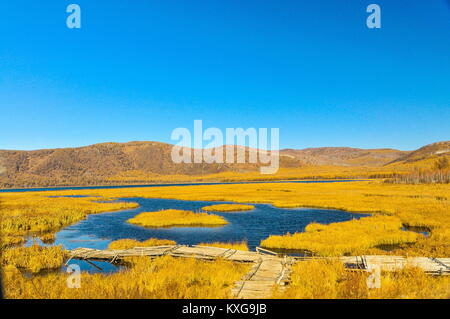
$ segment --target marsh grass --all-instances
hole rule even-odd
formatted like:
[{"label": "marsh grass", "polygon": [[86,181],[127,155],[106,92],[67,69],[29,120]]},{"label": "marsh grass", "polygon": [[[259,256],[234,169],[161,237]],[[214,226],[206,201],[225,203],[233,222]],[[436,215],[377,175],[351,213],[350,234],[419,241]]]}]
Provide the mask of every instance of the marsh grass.
[{"label": "marsh grass", "polygon": [[[331,209],[340,209],[352,212],[369,213],[374,216],[361,219],[361,223],[344,222],[339,226],[309,226],[310,233],[300,238],[300,244],[306,243],[313,246],[310,239],[321,234],[327,241],[320,241],[316,248],[316,253],[334,254],[340,252],[358,251],[366,254],[374,251],[385,254],[416,255],[435,257],[450,257],[450,184],[423,184],[419,185],[401,184],[387,184],[382,181],[361,181],[359,182],[324,183],[288,183],[242,184],[238,188],[234,185],[199,185],[195,186],[107,189],[74,190],[34,193],[0,193],[1,208],[0,206],[1,243],[3,247],[12,243],[19,244],[23,241],[21,237],[31,230],[40,231],[59,229],[84,218],[89,213],[93,213],[127,208],[129,204],[121,203],[93,203],[102,199],[130,198],[134,197],[213,201],[226,201],[242,203],[266,203],[285,208],[312,207]],[[401,231],[398,227],[399,223],[412,227],[427,227],[431,231],[428,237]],[[398,248],[388,252],[380,250],[378,244],[398,244]],[[392,218],[395,229],[388,227],[384,230],[385,219],[371,219],[384,216]],[[89,197],[75,198],[62,197],[52,198],[48,196],[67,196],[80,195]],[[322,231],[313,231],[313,227],[324,227]],[[336,237],[338,245],[337,250],[333,248]],[[380,226],[372,232],[369,227]],[[357,243],[361,234],[363,244]]]},{"label": "marsh grass", "polygon": [[37,273],[43,270],[59,269],[62,265],[66,256],[65,252],[61,246],[50,246],[44,247],[34,243],[31,247],[20,247],[4,249],[0,257],[1,265],[4,267],[12,266],[20,270],[21,270],[33,273]]},{"label": "marsh grass", "polygon": [[261,242],[261,246],[267,248],[276,248],[302,250],[306,250],[322,256],[359,255],[371,248],[387,245],[397,245],[407,243],[414,243],[420,235],[416,233],[402,230],[402,224],[399,218],[388,216],[372,216],[362,218],[358,220],[354,220],[326,225],[313,223],[308,225],[303,233],[288,234],[280,236],[270,236]]},{"label": "marsh grass", "polygon": [[[214,201],[225,201],[245,203],[267,203],[286,208],[309,207],[340,209],[352,212],[369,213],[373,216],[351,221],[326,225],[310,224],[304,233],[269,238],[274,244],[308,248],[320,255],[361,254],[376,253],[438,257],[450,257],[450,184],[388,184],[381,181],[362,181],[347,183],[302,184],[291,183],[243,184],[238,188],[234,185],[218,185],[148,188],[72,190],[52,192],[14,193],[0,193],[0,225],[2,256],[2,270],[4,274],[5,295],[10,298],[226,298],[234,281],[240,279],[248,270],[248,265],[233,264],[226,261],[206,262],[166,257],[152,261],[146,258],[131,261],[132,267],[111,275],[82,273],[82,289],[68,289],[66,285],[67,273],[50,273],[29,278],[22,275],[22,269],[36,274],[42,270],[59,268],[65,256],[61,248],[39,246],[11,248],[4,247],[23,243],[25,235],[33,234],[44,236],[85,218],[89,214],[137,207],[135,203],[119,203],[110,201],[118,198],[135,197]],[[408,268],[399,272],[382,274],[382,288],[368,290],[365,282],[367,274],[343,271],[342,264],[329,264],[318,261],[311,261],[294,265],[293,284],[284,293],[276,291],[275,296],[286,298],[449,298],[450,277],[434,278],[415,268]],[[197,225],[199,216],[208,216],[208,226],[211,218],[220,218],[220,225],[227,222],[220,216],[203,213],[188,212],[170,220],[166,214],[157,225],[173,225],[174,221],[188,226]],[[429,237],[401,230],[402,225],[422,227],[427,227],[431,232]],[[392,252],[381,251],[379,247],[383,245],[398,245]],[[85,195],[89,197],[49,197],[49,196]],[[156,215],[144,215],[151,221]],[[164,211],[143,214],[163,214]]]},{"label": "marsh grass", "polygon": [[0,221],[1,247],[6,247],[24,242],[17,237],[25,237],[29,235],[40,235],[44,234],[44,240],[51,240],[52,233],[83,219],[89,214],[128,209],[138,207],[137,203],[110,202],[100,203],[98,197],[51,197],[51,194],[44,193],[25,192],[27,193],[0,193]]},{"label": "marsh grass", "polygon": [[26,238],[22,236],[12,236],[4,235],[0,234],[0,251],[8,247],[17,246],[22,244],[26,242]]},{"label": "marsh grass", "polygon": [[204,246],[215,247],[231,249],[246,251],[249,251],[248,246],[246,241],[241,241],[243,242],[220,242],[204,243],[200,243],[196,246]]},{"label": "marsh grass", "polygon": [[380,288],[369,289],[367,285],[368,274],[363,272],[355,271],[346,271],[342,263],[338,261],[326,260],[315,260],[311,261],[300,262],[293,266],[292,270],[291,283],[284,291],[274,291],[273,298],[312,299],[400,299],[416,298],[420,299],[443,298],[450,298],[450,276],[434,276],[426,275],[420,268],[404,268],[403,270],[395,272],[382,272]]},{"label": "marsh grass", "polygon": [[254,209],[255,208],[253,205],[233,204],[216,204],[218,205],[213,205],[202,207],[203,212],[204,211],[211,212],[232,212],[249,211]]},{"label": "marsh grass", "polygon": [[52,244],[54,243],[56,239],[55,234],[51,233],[47,233],[43,234],[38,236],[38,237],[43,243],[48,244]]},{"label": "marsh grass", "polygon": [[[360,213],[369,213],[375,215],[386,215],[398,218],[402,224],[430,228],[431,232],[429,237],[415,241],[420,243],[420,251],[425,255],[436,257],[450,257],[450,200],[450,184],[424,184],[420,185],[398,184],[387,184],[382,181],[361,181],[359,182],[322,183],[286,183],[242,184],[238,188],[234,185],[206,185],[175,187],[158,187],[150,188],[80,190],[59,192],[54,194],[101,196],[114,198],[133,197],[176,199],[183,200],[226,201],[244,203],[267,203],[282,208],[311,207],[329,209],[338,209]],[[365,235],[373,242],[378,239],[379,231],[372,236],[369,232]],[[413,244],[406,250],[396,251],[405,253],[415,249]],[[349,249],[353,246],[353,242],[348,242]],[[329,241],[329,245],[333,246],[333,241]]]},{"label": "marsh grass", "polygon": [[166,175],[162,175],[151,173],[146,173],[139,170],[123,172],[107,179],[108,182],[116,184],[130,183],[135,184],[166,182],[185,182],[189,183],[196,182],[229,182],[252,181],[306,180],[335,179],[354,179],[383,178],[396,177],[413,171],[415,167],[399,165],[384,167],[365,167],[363,159],[357,166],[350,167],[325,165],[321,166],[314,165],[291,168],[280,168],[276,174],[268,175],[261,175],[258,170],[252,171],[242,172],[238,174],[235,172],[225,172],[202,175],[184,175],[180,174]]},{"label": "marsh grass", "polygon": [[130,267],[113,274],[95,274],[81,273],[81,287],[77,289],[68,288],[66,283],[67,273],[51,273],[46,275],[27,278],[22,275],[13,268],[4,269],[5,286],[4,293],[7,298],[23,298],[32,299],[36,298],[53,299],[57,298],[68,299],[90,299],[95,298],[118,299],[201,299],[209,298],[220,299],[231,297],[231,289],[235,281],[239,280],[243,275],[249,271],[250,265],[220,260],[213,262],[208,262],[187,258],[175,258],[167,256],[154,259],[143,257],[136,257],[129,260]]},{"label": "marsh grass", "polygon": [[404,243],[397,245],[392,249],[388,251],[379,249],[378,247],[366,250],[365,254],[379,255],[381,254],[398,255],[415,256],[420,257],[424,256],[447,257],[449,256],[450,248],[450,242],[445,238],[449,237],[439,237],[439,235],[434,235],[430,237],[419,236],[416,242],[412,243]]},{"label": "marsh grass", "polygon": [[[40,193],[12,194],[5,193],[0,195],[1,204],[0,213],[4,216],[9,216],[6,220],[1,222],[3,229],[9,228],[14,230],[32,227],[36,229],[62,227],[85,217],[84,209],[72,209],[80,205],[93,206],[100,210],[113,208],[105,205],[117,205],[116,208],[123,207],[124,203],[92,203],[91,199],[107,198],[111,199],[137,197],[187,200],[226,201],[244,203],[268,203],[278,207],[290,208],[303,207],[312,207],[330,209],[340,209],[352,212],[369,213],[375,216],[384,215],[398,218],[403,225],[425,227],[431,230],[430,236],[426,238],[419,237],[411,244],[403,245],[403,236],[395,242],[400,244],[398,249],[394,250],[396,254],[418,253],[435,257],[450,257],[450,200],[450,184],[426,184],[420,185],[398,184],[387,184],[382,181],[361,181],[359,182],[319,183],[300,184],[296,183],[241,184],[238,189],[235,185],[205,185],[174,187],[133,188],[111,189],[73,190]],[[376,250],[376,243],[379,239],[380,231],[365,234],[365,241],[371,242],[366,251]],[[17,241],[15,230],[8,233],[3,232],[2,245],[9,241]],[[86,198],[48,198],[48,196],[67,196],[76,195],[90,196]],[[346,247],[340,250],[351,250],[354,242],[342,243]],[[42,221],[49,220],[49,224],[37,222],[37,228],[33,223],[42,217]],[[37,210],[31,213],[31,220],[26,216],[30,210]],[[52,216],[57,216],[56,223],[52,222]],[[22,223],[21,216],[25,227],[19,227]],[[333,246],[332,240],[327,244]]]},{"label": "marsh grass", "polygon": [[112,242],[108,245],[108,249],[117,250],[121,250],[130,249],[136,247],[146,247],[155,246],[172,245],[176,245],[176,242],[171,240],[163,239],[151,238],[149,239],[141,242],[133,239],[120,239]]},{"label": "marsh grass", "polygon": [[201,226],[205,227],[210,226],[220,226],[228,223],[223,217],[216,215],[205,213],[195,213],[191,211],[169,209],[156,212],[147,212],[141,213],[134,217],[128,220],[128,222],[134,224],[146,227],[171,227],[175,226],[180,227],[186,227]]}]

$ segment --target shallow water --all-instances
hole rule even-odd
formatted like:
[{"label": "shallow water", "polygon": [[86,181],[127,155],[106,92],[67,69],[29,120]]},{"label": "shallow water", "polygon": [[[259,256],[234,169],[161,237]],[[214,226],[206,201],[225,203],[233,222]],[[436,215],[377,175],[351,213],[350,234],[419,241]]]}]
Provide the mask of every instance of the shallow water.
[{"label": "shallow water", "polygon": [[[224,242],[247,241],[250,250],[254,250],[259,243],[270,235],[282,235],[288,233],[302,232],[309,223],[314,222],[325,224],[336,222],[342,222],[368,215],[351,213],[338,210],[303,208],[285,209],[277,208],[267,204],[254,204],[255,210],[245,212],[223,213],[214,213],[222,216],[229,221],[228,225],[217,227],[182,227],[160,228],[146,228],[127,223],[127,220],[142,212],[151,211],[158,211],[164,209],[178,209],[198,211],[205,206],[220,203],[208,201],[186,201],[167,199],[121,198],[120,201],[135,202],[139,203],[140,207],[135,209],[122,211],[89,215],[86,219],[68,227],[57,233],[55,243],[69,249],[84,247],[99,249],[106,249],[111,241],[126,238],[130,238],[142,241],[151,238],[169,239],[181,244],[193,245],[203,242],[213,242],[217,241]],[[86,262],[70,261],[80,265],[81,269],[96,272],[101,271]],[[105,271],[115,271],[115,266],[105,263],[95,262]]]},{"label": "shallow water", "polygon": [[421,226],[413,226],[403,225],[402,230],[416,232],[416,233],[424,235],[425,237],[429,237],[431,233],[431,229],[429,227]]}]

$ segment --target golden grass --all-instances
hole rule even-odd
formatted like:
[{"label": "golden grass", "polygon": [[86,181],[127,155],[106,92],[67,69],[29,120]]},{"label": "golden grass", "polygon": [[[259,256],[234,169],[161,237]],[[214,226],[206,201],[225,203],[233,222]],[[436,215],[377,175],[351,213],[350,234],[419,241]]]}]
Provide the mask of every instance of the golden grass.
[{"label": "golden grass", "polygon": [[315,260],[311,261],[300,262],[292,266],[291,283],[284,292],[276,291],[274,294],[273,298],[311,299],[333,299],[339,297],[338,289],[339,279],[345,277],[345,270],[343,265],[340,261]]},{"label": "golden grass", "polygon": [[449,257],[450,247],[450,243],[444,238],[437,235],[433,235],[430,237],[419,236],[417,240],[413,245],[405,243],[397,246],[399,247],[392,247],[392,249],[388,251],[382,250],[378,248],[374,248],[366,250],[364,254],[381,255],[379,254],[415,256],[422,257],[420,256],[443,257]]},{"label": "golden grass", "polygon": [[[324,255],[351,253],[365,254],[376,253],[446,257],[450,257],[450,185],[442,184],[411,185],[401,184],[387,184],[380,181],[363,181],[359,182],[311,184],[279,183],[230,185],[218,185],[170,187],[76,190],[34,193],[0,193],[0,223],[3,270],[6,296],[10,298],[226,298],[234,281],[240,279],[248,270],[249,265],[232,264],[225,261],[211,263],[166,257],[152,261],[145,259],[134,261],[131,268],[112,275],[97,274],[93,275],[82,273],[82,289],[67,289],[66,284],[67,273],[52,273],[28,278],[23,276],[17,267],[34,273],[49,268],[58,268],[62,262],[61,254],[53,248],[3,248],[7,245],[22,243],[24,236],[30,233],[43,236],[85,218],[87,214],[129,208],[134,204],[112,203],[94,203],[99,200],[130,197],[161,198],[186,200],[229,201],[244,203],[269,203],[279,207],[314,207],[338,209],[374,214],[360,220],[327,225],[311,224],[304,234],[276,237],[285,245],[290,245],[287,237],[293,238],[296,247],[300,246]],[[284,293],[278,292],[274,295],[284,298],[449,298],[450,277],[433,278],[416,269],[410,268],[394,273],[383,273],[381,289],[367,289],[366,274],[343,271],[341,263],[311,261],[294,265],[293,284]],[[428,237],[399,230],[402,225],[429,227],[432,236]],[[390,252],[380,251],[379,245],[398,244],[398,248]],[[88,198],[49,198],[46,196],[62,196],[87,194]]]},{"label": "golden grass", "polygon": [[432,276],[425,274],[420,268],[404,268],[403,270],[392,273],[386,273],[382,276],[380,289],[371,289],[369,292],[369,298],[374,299],[450,299],[450,276]]},{"label": "golden grass", "polygon": [[439,276],[435,277],[425,274],[420,268],[406,268],[400,271],[394,272],[383,272],[381,275],[381,281],[380,288],[369,289],[367,285],[367,280],[368,274],[363,272],[351,272],[345,270],[342,263],[338,261],[326,260],[314,260],[310,261],[300,262],[293,266],[292,270],[291,283],[284,291],[275,291],[273,297],[278,298],[305,299],[357,299],[361,298],[366,299],[395,299],[399,298],[403,299],[414,298],[422,299],[441,298],[450,298],[450,277],[446,276]]},{"label": "golden grass", "polygon": [[1,235],[0,238],[0,251],[5,248],[15,246],[17,246],[26,242],[26,238],[25,238],[21,236],[15,236]]},{"label": "golden grass", "polygon": [[350,221],[325,225],[312,223],[308,225],[303,233],[288,234],[281,236],[271,236],[261,242],[261,246],[267,248],[276,248],[306,250],[324,256],[355,255],[363,254],[369,249],[374,247],[386,245],[386,246],[397,245],[405,243],[414,243],[419,236],[417,233],[401,230],[402,224],[399,218],[390,216],[372,216]]},{"label": "golden grass", "polygon": [[413,171],[417,167],[412,165],[408,166],[399,165],[384,167],[372,167],[364,166],[363,160],[355,166],[351,167],[324,165],[322,166],[310,165],[292,168],[280,168],[276,174],[268,175],[263,175],[257,170],[236,174],[236,172],[226,172],[203,175],[183,175],[179,174],[169,175],[161,175],[153,173],[148,173],[136,170],[132,171],[123,172],[107,179],[109,182],[118,183],[130,183],[134,184],[153,183],[164,183],[183,182],[187,183],[198,182],[230,182],[253,181],[268,181],[291,180],[314,179],[361,179],[396,176]]},{"label": "golden grass", "polygon": [[128,222],[134,224],[146,227],[175,227],[173,226],[181,227],[204,226],[220,226],[229,223],[221,216],[204,213],[195,213],[191,211],[169,209],[156,212],[147,212],[141,213],[134,217],[128,220]]},{"label": "golden grass", "polygon": [[[29,210],[36,205],[36,209],[40,210],[39,206],[49,199],[43,196],[80,195],[90,196],[89,199],[70,198],[56,199],[51,200],[61,200],[60,204],[70,206],[71,201],[77,202],[84,201],[91,203],[90,199],[94,196],[101,196],[105,198],[112,198],[135,197],[177,199],[184,200],[227,201],[246,203],[269,203],[279,207],[313,207],[339,209],[355,212],[371,213],[375,216],[365,218],[359,230],[367,223],[372,225],[371,219],[381,214],[396,218],[400,223],[410,226],[424,226],[431,229],[431,236],[426,238],[418,237],[413,245],[401,245],[395,254],[420,254],[438,257],[450,257],[450,185],[444,184],[435,185],[431,184],[422,185],[388,184],[378,181],[361,181],[359,182],[322,183],[279,183],[241,184],[238,189],[235,185],[205,185],[174,187],[133,188],[111,189],[78,190],[25,194],[11,194],[5,193],[0,196],[2,200],[2,212],[13,216],[18,213],[18,208],[12,211],[4,210],[6,206],[13,207],[7,202],[14,202],[17,206],[16,196],[27,203],[27,197],[32,197],[27,206]],[[364,241],[371,243],[366,251],[374,251],[376,243],[380,241],[380,231],[372,233],[366,231]],[[324,237],[331,238],[336,228],[333,227],[321,232]],[[350,250],[354,248],[354,243],[349,241],[341,250]],[[344,225],[352,222],[344,222],[341,231],[350,229]],[[6,235],[13,239],[14,232]],[[405,242],[403,237],[395,242]],[[334,244],[332,240],[328,244],[331,248]],[[45,217],[45,208],[41,213]],[[333,231],[327,236],[327,231]],[[25,219],[24,223],[31,223]],[[65,215],[61,212],[59,216]]]},{"label": "golden grass", "polygon": [[249,251],[248,246],[246,241],[241,241],[243,242],[221,242],[203,243],[199,243],[198,246],[215,247],[231,249],[246,251]]},{"label": "golden grass", "polygon": [[253,205],[233,204],[216,204],[218,205],[213,205],[202,207],[202,210],[210,212],[233,212],[246,211],[253,210],[255,207]]},{"label": "golden grass", "polygon": [[89,214],[127,209],[138,207],[137,203],[101,203],[96,201],[106,200],[105,198],[93,197],[67,198],[69,197],[48,197],[52,195],[45,192],[38,193],[32,192],[26,192],[22,193],[0,193],[0,233],[2,234],[1,247],[4,247],[16,244],[21,242],[17,237],[46,233],[44,239],[49,239],[49,233],[54,232],[83,219]]},{"label": "golden grass", "polygon": [[[310,207],[338,209],[354,212],[389,215],[398,218],[401,223],[410,226],[424,226],[431,229],[431,236],[417,241],[421,243],[420,249],[421,253],[437,257],[450,257],[450,184],[430,184],[418,185],[396,184],[387,184],[382,181],[361,181],[359,182],[320,183],[277,183],[241,184],[238,188],[234,185],[205,185],[174,187],[133,188],[62,191],[53,194],[101,196],[114,198],[131,197],[160,198],[186,200],[227,201],[246,203],[269,203],[275,206],[288,208],[301,207]],[[397,253],[406,253],[416,246],[412,245]],[[348,242],[349,248],[354,244]],[[377,232],[373,239],[378,238]],[[372,237],[371,233],[366,236]],[[333,242],[328,243],[332,246]]]},{"label": "golden grass", "polygon": [[111,242],[108,246],[108,249],[116,250],[129,249],[136,247],[146,247],[155,246],[172,245],[176,245],[176,242],[171,240],[152,238],[149,239],[144,241],[143,242],[132,239],[122,239]]},{"label": "golden grass", "polygon": [[51,233],[45,233],[47,234],[40,235],[39,238],[42,242],[46,244],[50,244],[54,243],[56,239],[55,234]]},{"label": "golden grass", "polygon": [[66,256],[64,250],[62,250],[61,246],[55,246],[43,247],[36,244],[29,247],[20,247],[4,249],[0,257],[1,264],[3,267],[8,266],[12,266],[22,270],[28,271],[34,273],[40,272],[42,270],[53,269],[57,269],[61,267]]},{"label": "golden grass", "polygon": [[275,206],[288,208],[299,207],[312,207],[341,209],[353,212],[372,213],[382,213],[399,216],[406,223],[412,226],[427,226],[434,227],[450,224],[449,207],[450,185],[413,185],[385,184],[380,181],[364,181],[362,182],[315,183],[279,183],[241,184],[237,189],[235,185],[210,185],[167,187],[137,188],[107,189],[67,191],[61,191],[53,194],[110,196],[114,198],[129,197],[159,198],[187,200],[223,201],[269,203]]},{"label": "golden grass", "polygon": [[234,283],[249,271],[250,265],[220,260],[209,262],[186,258],[175,258],[167,256],[154,259],[138,257],[132,259],[132,267],[110,275],[81,273],[81,287],[77,289],[67,287],[66,281],[68,275],[64,273],[51,273],[46,275],[27,278],[22,275],[12,267],[3,269],[5,286],[4,291],[5,298],[50,299],[89,299],[96,298],[119,299],[202,299],[210,298],[217,299],[231,298],[231,289]]},{"label": "golden grass", "polygon": [[363,157],[359,157],[352,160],[348,160],[353,166],[313,165],[306,165],[299,167],[280,168],[276,174],[268,175],[261,175],[258,170],[239,173],[233,172],[226,172],[203,175],[184,175],[180,174],[168,175],[163,175],[152,173],[148,173],[138,170],[123,172],[107,179],[107,181],[115,183],[133,183],[131,184],[184,182],[188,183],[197,182],[230,182],[253,181],[305,180],[330,179],[357,179],[398,177],[405,174],[409,174],[419,170],[426,170],[433,169],[437,160],[443,157],[435,155],[425,159],[411,162],[397,162],[380,167],[376,165],[367,165],[367,158]]}]

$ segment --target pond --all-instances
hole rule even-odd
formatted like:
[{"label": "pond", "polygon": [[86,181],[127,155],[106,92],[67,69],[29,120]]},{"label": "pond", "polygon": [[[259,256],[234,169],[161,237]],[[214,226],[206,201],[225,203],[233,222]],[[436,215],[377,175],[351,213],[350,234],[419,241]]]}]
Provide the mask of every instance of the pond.
[{"label": "pond", "polygon": [[[216,227],[182,227],[160,228],[146,228],[130,224],[127,220],[142,212],[157,211],[165,209],[176,209],[198,211],[204,206],[227,202],[197,201],[187,201],[168,199],[122,198],[119,201],[136,202],[141,206],[136,209],[89,215],[86,219],[59,231],[56,236],[55,244],[60,245],[67,249],[82,247],[101,249],[106,249],[111,241],[126,238],[135,239],[141,241],[151,238],[168,239],[173,240],[180,244],[192,245],[204,242],[226,242],[247,241],[250,250],[255,250],[262,240],[271,235],[282,235],[288,233],[302,232],[308,224],[315,222],[325,224],[336,222],[342,222],[360,218],[368,215],[351,213],[339,210],[304,208],[293,208],[287,209],[274,207],[268,204],[254,204],[255,209],[251,211],[226,213],[214,213],[224,217],[230,223],[224,226]],[[71,261],[71,263],[78,263],[82,270],[96,272],[100,270],[85,262]],[[105,271],[114,271],[115,267],[107,263],[96,263]]]}]

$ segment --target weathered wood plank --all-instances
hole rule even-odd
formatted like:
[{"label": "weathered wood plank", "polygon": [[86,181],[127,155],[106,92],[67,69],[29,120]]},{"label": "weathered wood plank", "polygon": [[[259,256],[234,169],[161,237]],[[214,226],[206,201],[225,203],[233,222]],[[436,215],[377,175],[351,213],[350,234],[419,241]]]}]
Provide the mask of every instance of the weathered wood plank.
[{"label": "weathered wood plank", "polygon": [[233,295],[237,298],[264,298],[269,297],[273,289],[288,282],[291,274],[291,267],[294,263],[313,260],[340,260],[348,270],[366,271],[378,267],[384,271],[396,271],[408,266],[419,267],[429,274],[440,275],[450,275],[450,258],[409,257],[384,255],[330,257],[283,257],[270,254],[214,247],[177,245],[166,245],[151,247],[135,247],[131,249],[119,250],[99,250],[87,248],[77,248],[69,252],[70,259],[95,260],[114,262],[118,262],[128,257],[144,256],[154,258],[167,255],[180,258],[194,258],[204,260],[214,260],[220,258],[236,262],[254,263],[253,267],[241,280],[236,282],[232,291]]}]

